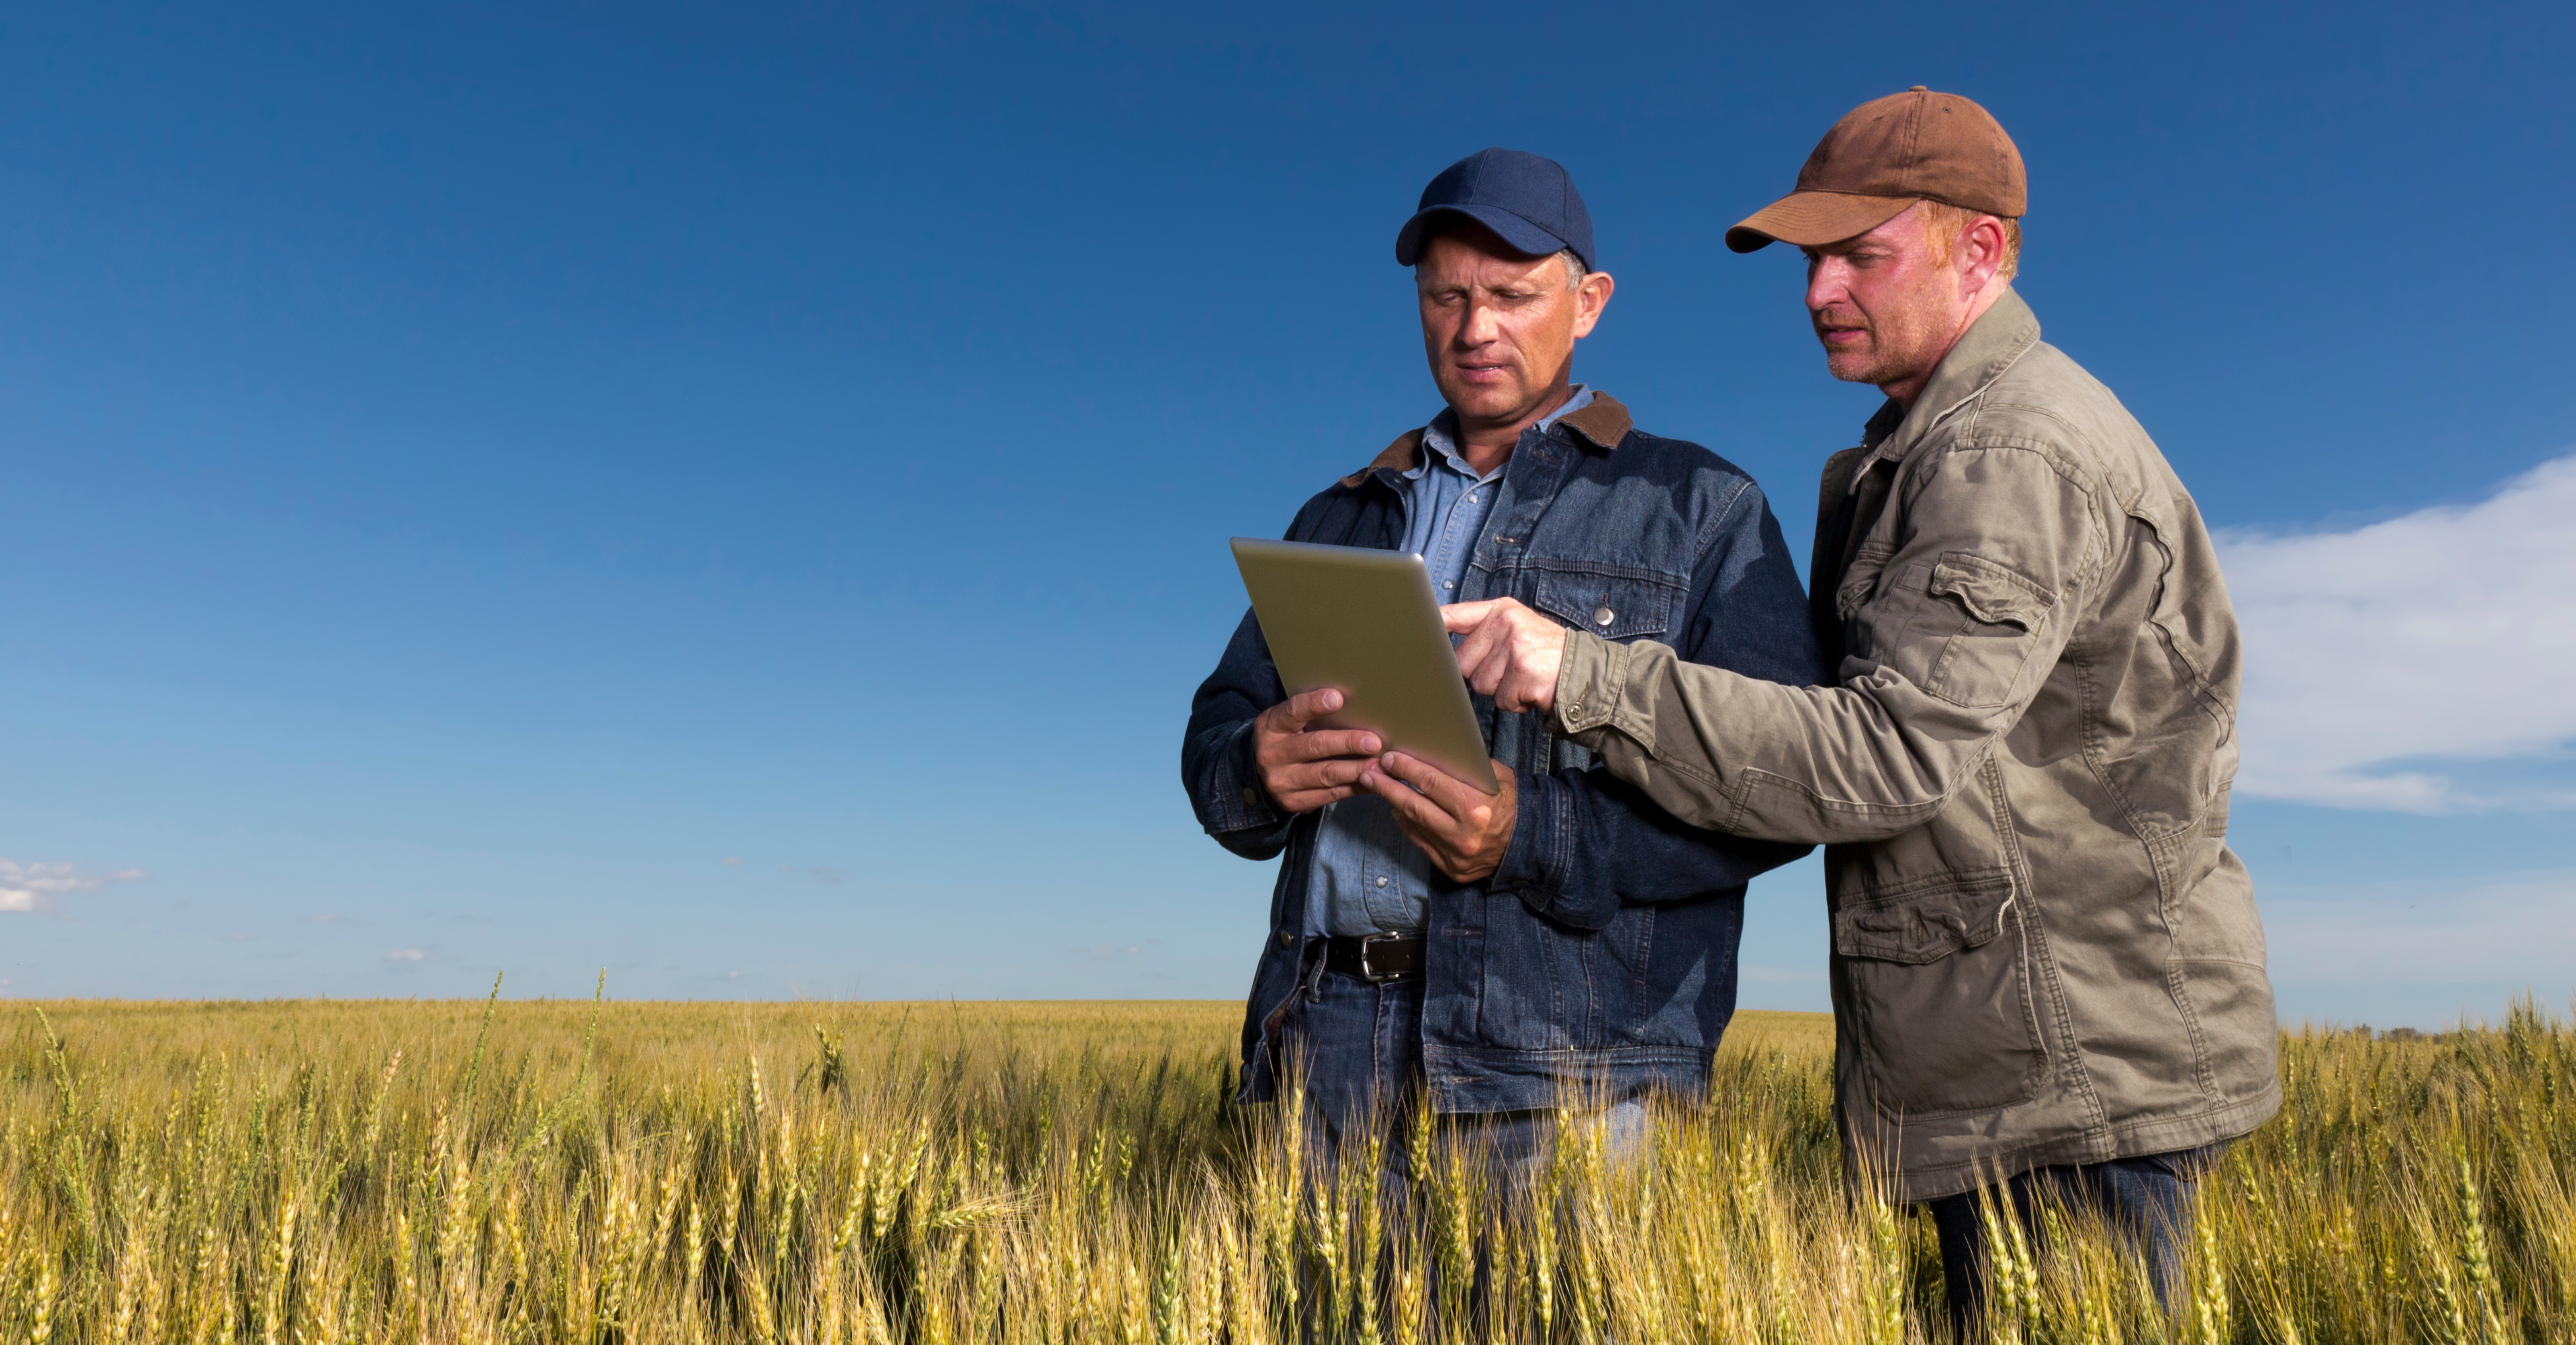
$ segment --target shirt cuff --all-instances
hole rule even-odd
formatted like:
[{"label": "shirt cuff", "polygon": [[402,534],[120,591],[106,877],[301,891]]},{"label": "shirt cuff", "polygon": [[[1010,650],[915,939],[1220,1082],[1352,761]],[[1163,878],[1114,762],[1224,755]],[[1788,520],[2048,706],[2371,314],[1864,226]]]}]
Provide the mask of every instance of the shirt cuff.
[{"label": "shirt cuff", "polygon": [[1632,652],[1631,646],[1609,642],[1587,632],[1569,629],[1561,658],[1560,671],[1555,690],[1553,716],[1560,732],[1571,736],[1614,723],[1622,700]]}]

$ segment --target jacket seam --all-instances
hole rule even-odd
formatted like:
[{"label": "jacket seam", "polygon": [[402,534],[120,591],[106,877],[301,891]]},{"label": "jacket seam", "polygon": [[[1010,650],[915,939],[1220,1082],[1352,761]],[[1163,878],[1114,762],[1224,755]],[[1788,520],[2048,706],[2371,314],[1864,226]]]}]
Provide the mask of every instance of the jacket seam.
[{"label": "jacket seam", "polygon": [[[1897,815],[1936,812],[1957,796],[1957,788],[1940,798],[1900,804],[1841,799],[1826,796],[1800,781],[1755,767],[1747,767],[1740,771],[1748,795],[1754,782],[1763,782],[1789,791],[1817,807],[1847,814],[1880,814]],[[1716,780],[1682,764],[1663,763],[1676,772],[1718,787]],[[1983,752],[1991,753],[1991,735]],[[1973,777],[1973,769],[1965,774]]]},{"label": "jacket seam", "polygon": [[1697,573],[1699,565],[1705,562],[1716,540],[1753,484],[1749,478],[1738,477],[1733,489],[1727,493],[1722,504],[1702,527],[1693,544],[1691,575],[1683,579],[1686,588]]},{"label": "jacket seam", "polygon": [[2018,902],[2021,925],[2031,936],[2031,950],[2038,969],[2044,974],[2050,995],[2050,1016],[2067,1051],[2063,1080],[2081,1097],[2096,1126],[2104,1123],[2104,1109],[2084,1062],[2064,985],[2041,912],[2011,809],[2001,767],[1990,754],[1980,771],[1987,776],[1988,795],[2018,894],[2031,899]]}]

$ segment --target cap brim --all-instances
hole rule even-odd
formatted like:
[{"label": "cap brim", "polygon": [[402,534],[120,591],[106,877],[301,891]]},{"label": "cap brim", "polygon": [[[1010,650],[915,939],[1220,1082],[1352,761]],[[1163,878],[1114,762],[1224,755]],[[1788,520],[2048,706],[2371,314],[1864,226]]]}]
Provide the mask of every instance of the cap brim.
[{"label": "cap brim", "polygon": [[1801,247],[1821,246],[1867,233],[1910,207],[1920,198],[1872,196],[1831,192],[1797,192],[1781,199],[1727,230],[1724,241],[1731,251],[1748,254],[1777,240]]},{"label": "cap brim", "polygon": [[[1420,211],[1403,226],[1396,241],[1396,257],[1399,265],[1414,266],[1428,237],[1440,221],[1437,217],[1448,214],[1464,215],[1486,226],[1509,246],[1528,256],[1545,256],[1567,249],[1570,244],[1513,212],[1490,206],[1464,204],[1434,206]],[[1587,269],[1591,260],[1584,258]]]}]

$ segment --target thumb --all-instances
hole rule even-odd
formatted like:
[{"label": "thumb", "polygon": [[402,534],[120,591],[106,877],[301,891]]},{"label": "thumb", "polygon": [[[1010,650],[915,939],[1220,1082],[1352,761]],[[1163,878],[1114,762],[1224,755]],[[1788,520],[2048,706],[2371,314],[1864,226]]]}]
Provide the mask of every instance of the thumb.
[{"label": "thumb", "polygon": [[1279,717],[1281,732],[1301,732],[1309,722],[1333,713],[1342,707],[1345,698],[1340,690],[1328,687],[1297,695],[1275,707],[1274,711]]}]

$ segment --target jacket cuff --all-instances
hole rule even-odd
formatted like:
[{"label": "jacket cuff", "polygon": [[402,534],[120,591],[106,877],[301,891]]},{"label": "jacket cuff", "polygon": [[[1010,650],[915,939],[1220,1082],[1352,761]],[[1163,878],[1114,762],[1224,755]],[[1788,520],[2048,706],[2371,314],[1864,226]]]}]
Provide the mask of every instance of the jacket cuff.
[{"label": "jacket cuff", "polygon": [[1620,729],[1651,751],[1651,728],[1634,722],[1638,716],[1621,714],[1634,647],[1611,642],[1587,632],[1569,629],[1561,660],[1552,714],[1559,732],[1571,736],[1609,725]]},{"label": "jacket cuff", "polygon": [[1516,811],[1511,838],[1499,867],[1487,884],[1492,890],[1512,893],[1535,909],[1544,910],[1562,892],[1569,839],[1563,834],[1564,804],[1562,783],[1546,775],[1516,774]]},{"label": "jacket cuff", "polygon": [[1263,785],[1253,757],[1254,721],[1247,720],[1238,728],[1227,750],[1218,756],[1210,785],[1211,796],[1207,802],[1206,829],[1213,834],[1272,827],[1284,819]]}]

